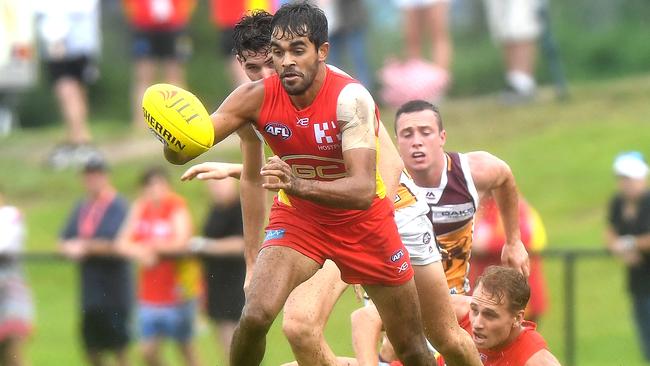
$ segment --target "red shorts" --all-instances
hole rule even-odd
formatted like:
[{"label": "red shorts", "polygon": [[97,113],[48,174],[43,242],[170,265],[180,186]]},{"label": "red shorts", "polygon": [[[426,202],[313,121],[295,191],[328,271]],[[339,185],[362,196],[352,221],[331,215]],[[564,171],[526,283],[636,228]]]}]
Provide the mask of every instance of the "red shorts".
[{"label": "red shorts", "polygon": [[366,219],[334,225],[321,224],[316,222],[292,207],[277,201],[276,199],[271,210],[270,219],[262,249],[269,246],[283,246],[291,248],[312,259],[322,266],[327,258],[335,262],[341,272],[341,277],[344,282],[352,284],[383,285],[400,285],[411,279],[413,274],[408,253],[403,245],[395,224],[392,203],[387,198],[374,202]]}]

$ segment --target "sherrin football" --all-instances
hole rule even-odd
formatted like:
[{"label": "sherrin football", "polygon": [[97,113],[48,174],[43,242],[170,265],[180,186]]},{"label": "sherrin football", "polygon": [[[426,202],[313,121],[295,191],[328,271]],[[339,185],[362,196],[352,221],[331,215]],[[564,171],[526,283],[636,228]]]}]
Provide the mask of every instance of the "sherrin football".
[{"label": "sherrin football", "polygon": [[172,150],[192,158],[200,155],[212,147],[214,136],[214,131],[210,116],[198,98],[190,92],[174,85],[160,83],[148,87],[143,96],[142,104],[145,122],[158,139]]}]

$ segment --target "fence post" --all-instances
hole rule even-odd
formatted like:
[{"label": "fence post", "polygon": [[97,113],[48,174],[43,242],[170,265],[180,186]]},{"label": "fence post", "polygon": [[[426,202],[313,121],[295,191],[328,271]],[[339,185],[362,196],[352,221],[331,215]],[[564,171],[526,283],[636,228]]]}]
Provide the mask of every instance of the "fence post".
[{"label": "fence post", "polygon": [[575,336],[575,320],[575,271],[576,253],[573,251],[568,251],[564,256],[564,261],[565,301],[565,330],[566,334],[565,343],[565,356],[566,366],[575,366]]}]

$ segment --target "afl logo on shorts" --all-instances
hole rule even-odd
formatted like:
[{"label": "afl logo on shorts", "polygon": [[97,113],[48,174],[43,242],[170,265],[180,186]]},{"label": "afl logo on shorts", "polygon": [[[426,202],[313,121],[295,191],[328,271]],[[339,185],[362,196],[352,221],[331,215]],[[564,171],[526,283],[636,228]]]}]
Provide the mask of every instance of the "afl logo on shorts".
[{"label": "afl logo on shorts", "polygon": [[289,139],[292,133],[291,131],[286,125],[279,123],[272,122],[265,125],[264,130],[267,133],[273,136],[279,137],[283,140]]},{"label": "afl logo on shorts", "polygon": [[431,234],[429,232],[425,232],[423,236],[423,244],[429,244],[431,240]]},{"label": "afl logo on shorts", "polygon": [[396,262],[400,260],[404,255],[404,253],[402,249],[400,249],[392,255],[390,259],[391,259],[392,262]]}]

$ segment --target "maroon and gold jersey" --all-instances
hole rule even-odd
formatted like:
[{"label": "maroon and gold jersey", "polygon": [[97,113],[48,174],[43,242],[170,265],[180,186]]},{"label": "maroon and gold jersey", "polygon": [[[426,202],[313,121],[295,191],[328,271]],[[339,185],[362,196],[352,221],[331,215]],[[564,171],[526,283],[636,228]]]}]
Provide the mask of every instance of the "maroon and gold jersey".
[{"label": "maroon and gold jersey", "polygon": [[474,219],[478,203],[478,194],[473,182],[466,156],[458,153],[446,153],[446,162],[443,170],[439,187],[421,187],[427,202],[431,208],[430,217],[434,227],[434,232],[439,245],[443,260],[442,261],[449,287],[452,293],[463,294],[469,290],[468,274],[469,270],[469,261],[471,253]]},{"label": "maroon and gold jersey", "polygon": [[[345,177],[347,173],[343,158],[342,134],[339,126],[340,116],[336,116],[341,92],[349,86],[358,82],[337,69],[327,66],[325,81],[311,105],[301,110],[295,107],[281,84],[280,78],[276,74],[264,80],[264,100],[256,126],[273,152],[290,165],[294,175],[303,179],[312,179],[322,181],[331,181]],[[372,213],[372,207],[368,210],[352,210],[332,208],[290,195],[281,190],[278,194],[279,201],[290,206],[322,223],[339,223],[359,218]],[[373,207],[385,196],[385,187],[377,171],[376,178],[376,195]],[[375,141],[377,135],[379,119],[378,111],[375,106]]]}]

